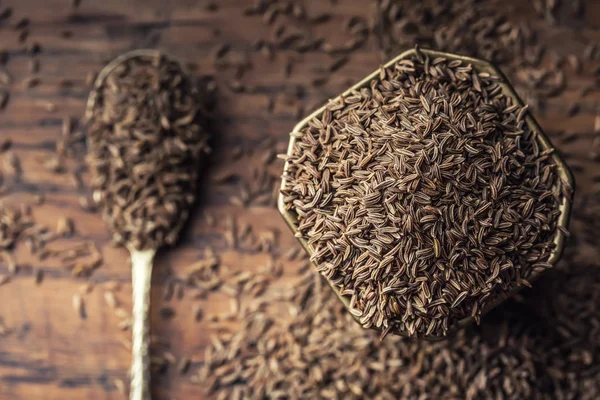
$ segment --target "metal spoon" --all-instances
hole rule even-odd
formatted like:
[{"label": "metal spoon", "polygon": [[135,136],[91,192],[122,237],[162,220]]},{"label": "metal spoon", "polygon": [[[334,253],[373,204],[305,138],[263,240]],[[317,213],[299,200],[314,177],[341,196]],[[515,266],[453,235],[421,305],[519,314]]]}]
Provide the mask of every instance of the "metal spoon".
[{"label": "metal spoon", "polygon": [[[130,388],[130,400],[145,400],[150,399],[150,389],[149,324],[149,315],[151,280],[153,260],[158,248],[140,249],[131,243],[124,244],[130,252],[132,268],[133,306],[131,383]],[[166,60],[176,63],[181,70],[182,75],[186,76],[190,83],[194,82],[191,76],[181,63],[155,50],[137,50],[122,55],[116,58],[102,69],[97,78],[88,99],[85,116],[88,123],[94,118],[94,111],[98,101],[99,91],[103,89],[106,78],[119,66],[135,58]],[[174,228],[176,237],[188,214],[186,209],[179,212],[180,220]],[[93,194],[96,200],[101,200],[102,194],[97,191]],[[197,94],[194,83],[190,93]],[[109,222],[105,213],[104,218]]]}]

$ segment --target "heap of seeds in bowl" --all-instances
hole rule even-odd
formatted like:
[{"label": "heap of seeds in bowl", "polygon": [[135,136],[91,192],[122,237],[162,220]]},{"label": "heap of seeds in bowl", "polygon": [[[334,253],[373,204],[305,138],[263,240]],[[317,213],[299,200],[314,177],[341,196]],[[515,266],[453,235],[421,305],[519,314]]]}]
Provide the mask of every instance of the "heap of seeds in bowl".
[{"label": "heap of seeds in bowl", "polygon": [[140,250],[174,244],[187,216],[187,210],[195,199],[199,171],[208,136],[203,128],[204,114],[196,86],[176,62],[158,54],[155,56],[138,56],[125,61],[112,70],[96,90],[96,102],[89,119],[87,128],[90,148],[88,157],[95,200],[99,202],[104,216],[116,242],[128,245]]},{"label": "heap of seeds in bowl", "polygon": [[530,285],[528,280],[551,266],[548,261],[553,249],[563,192],[568,190],[561,182],[549,150],[543,150],[525,120],[527,109],[502,93],[499,83],[502,78],[478,71],[467,62],[442,58],[430,59],[417,50],[412,59],[404,59],[389,68],[382,68],[379,76],[366,87],[330,101],[321,117],[311,120],[306,128],[295,134],[296,140],[284,174],[286,183],[282,190],[284,207],[297,217],[295,235],[306,240],[313,262],[339,293],[349,299],[349,310],[363,326],[380,330],[383,338],[388,333],[416,336],[440,337],[461,320],[472,316],[477,321],[486,307],[515,288]]}]

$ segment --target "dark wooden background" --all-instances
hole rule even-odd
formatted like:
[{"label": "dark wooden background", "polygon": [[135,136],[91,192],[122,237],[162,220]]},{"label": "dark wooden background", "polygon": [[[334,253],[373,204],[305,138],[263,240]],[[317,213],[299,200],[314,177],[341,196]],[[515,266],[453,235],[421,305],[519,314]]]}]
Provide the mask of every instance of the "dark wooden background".
[{"label": "dark wooden background", "polygon": [[[78,199],[89,191],[74,184],[72,173],[77,163],[70,163],[66,173],[48,171],[43,161],[54,155],[64,116],[82,117],[89,88],[86,82],[91,71],[98,71],[106,61],[127,50],[149,47],[164,50],[192,64],[199,75],[214,75],[220,87],[215,133],[218,137],[199,208],[178,248],[162,251],[155,264],[152,325],[153,332],[165,342],[155,354],[160,357],[166,348],[177,360],[187,356],[191,361],[189,372],[182,374],[172,365],[153,377],[153,389],[157,399],[192,399],[204,397],[202,387],[193,381],[211,328],[209,320],[195,321],[195,307],[201,306],[205,315],[229,308],[226,298],[217,294],[200,301],[190,292],[166,302],[163,295],[173,277],[184,276],[188,265],[201,258],[207,245],[218,253],[222,263],[239,270],[255,270],[270,260],[267,252],[249,252],[228,247],[223,233],[230,217],[250,226],[257,237],[274,232],[283,250],[294,245],[294,240],[273,205],[255,205],[245,208],[235,204],[243,189],[239,182],[253,182],[253,170],[264,167],[271,138],[280,152],[286,149],[287,137],[297,118],[299,103],[307,111],[372,71],[384,60],[371,42],[351,54],[350,61],[322,87],[309,85],[332,60],[324,52],[301,55],[290,77],[284,76],[285,55],[279,54],[271,62],[257,53],[248,53],[253,66],[240,80],[253,89],[243,93],[232,93],[227,84],[236,76],[233,68],[215,68],[211,55],[220,43],[230,43],[234,57],[248,50],[255,39],[270,39],[272,29],[258,17],[245,17],[241,10],[251,2],[236,0],[209,1],[203,0],[84,0],[74,9],[70,0],[4,0],[0,7],[14,6],[12,18],[0,24],[0,47],[11,54],[6,69],[12,77],[10,104],[0,115],[0,141],[10,138],[23,166],[23,179],[4,195],[5,202],[13,204],[32,204],[37,193],[47,196],[44,205],[32,207],[36,221],[54,230],[61,215],[75,220],[76,236],[48,243],[49,248],[59,249],[90,240],[101,250],[104,262],[90,277],[74,277],[57,258],[37,259],[20,244],[15,253],[21,268],[11,281],[0,288],[0,399],[123,399],[118,383],[128,381],[129,351],[124,344],[131,332],[119,329],[119,319],[105,303],[104,293],[119,282],[121,288],[113,292],[125,309],[130,310],[130,271],[127,251],[110,245],[110,237],[98,213],[83,211]],[[585,64],[583,74],[568,73],[566,91],[559,97],[549,99],[536,116],[574,168],[580,193],[587,191],[596,172],[590,159],[596,135],[594,127],[600,93],[594,92],[580,99],[579,89],[594,82],[594,65]],[[489,3],[516,19],[529,19],[542,33],[540,40],[563,57],[573,53],[581,57],[587,44],[600,41],[600,2],[589,0],[584,18],[555,25],[535,16],[532,6],[519,0]],[[313,29],[341,44],[348,39],[341,26],[352,15],[364,16],[369,9],[364,0],[339,0],[335,6],[326,1],[305,1],[311,13],[333,12],[332,20]],[[26,44],[40,43],[40,85],[27,90],[21,82],[32,74],[28,70],[28,57],[13,26],[24,16],[31,20]],[[80,318],[72,305],[73,294],[83,292],[86,318]],[[298,84],[307,86],[302,99],[286,102],[286,97]],[[281,163],[273,160],[266,168],[274,180],[280,173]],[[573,118],[566,117],[572,102],[579,100],[581,111]],[[583,132],[579,141],[566,141],[560,132]],[[169,306],[176,312],[174,318],[163,319],[157,310]],[[42,269],[44,281],[36,285],[35,274]],[[287,273],[298,266],[291,263],[283,265]],[[592,258],[598,255],[595,248],[586,249]],[[0,263],[0,273],[7,273],[7,265]],[[236,146],[244,149],[244,154],[238,158]],[[235,178],[220,183],[229,173]],[[268,103],[275,101],[272,113]]]}]

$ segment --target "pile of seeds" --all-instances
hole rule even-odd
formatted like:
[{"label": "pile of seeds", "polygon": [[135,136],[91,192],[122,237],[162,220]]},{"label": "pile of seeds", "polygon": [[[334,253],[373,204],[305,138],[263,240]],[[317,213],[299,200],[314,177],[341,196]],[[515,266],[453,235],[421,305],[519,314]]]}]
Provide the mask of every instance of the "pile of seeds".
[{"label": "pile of seeds", "polygon": [[90,140],[89,159],[95,200],[101,204],[103,216],[112,231],[115,241],[131,245],[137,249],[156,248],[164,244],[173,244],[187,216],[186,210],[195,200],[198,176],[204,153],[207,149],[207,136],[202,126],[203,119],[202,106],[195,85],[176,62],[161,56],[137,56],[117,66],[96,89],[97,96],[93,114],[88,122],[88,133]]},{"label": "pile of seeds", "polygon": [[[600,343],[597,339],[600,297],[595,294],[600,280],[600,271],[596,268],[583,267],[559,272],[555,279],[542,279],[533,291],[527,293],[525,302],[510,300],[484,319],[481,326],[472,326],[441,342],[409,341],[393,335],[381,343],[374,332],[361,329],[351,318],[326,285],[322,285],[318,276],[310,271],[279,288],[271,287],[263,294],[246,302],[248,311],[241,314],[239,327],[230,331],[221,331],[213,335],[198,376],[205,389],[216,398],[267,398],[336,398],[442,398],[465,399],[502,398],[512,399],[537,398],[593,399],[600,389],[596,361],[600,355]],[[274,306],[287,311],[275,318],[270,307]],[[562,284],[568,284],[568,290],[555,295]]]},{"label": "pile of seeds", "polygon": [[283,193],[286,207],[297,215],[297,234],[306,240],[319,270],[342,294],[350,298],[350,310],[364,327],[413,336],[443,336],[461,319],[470,316],[476,317],[500,296],[517,286],[527,285],[530,277],[550,267],[548,260],[552,253],[561,196],[570,196],[570,188],[558,179],[550,150],[543,150],[525,121],[526,109],[502,93],[498,81],[502,78],[477,71],[470,64],[441,57],[431,59],[417,51],[413,59],[402,60],[381,72],[369,87],[332,101],[320,119],[313,119],[307,128],[299,133],[285,173],[287,180]]}]

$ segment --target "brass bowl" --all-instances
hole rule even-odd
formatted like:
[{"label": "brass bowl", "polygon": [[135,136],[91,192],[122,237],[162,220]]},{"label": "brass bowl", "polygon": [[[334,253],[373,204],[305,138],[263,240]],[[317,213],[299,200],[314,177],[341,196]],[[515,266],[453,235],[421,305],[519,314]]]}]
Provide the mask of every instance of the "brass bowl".
[{"label": "brass bowl", "polygon": [[[501,91],[508,97],[512,97],[514,101],[524,107],[524,103],[519,97],[503,73],[489,62],[479,59],[426,49],[419,49],[420,52],[430,58],[443,57],[449,60],[459,60],[471,64],[479,72],[487,72],[500,77]],[[528,112],[525,118],[530,129],[539,132],[538,143],[543,150],[555,148],[532,115]],[[574,189],[574,177],[566,164],[555,151],[552,156],[557,168],[559,178]],[[557,230],[554,240],[556,246],[551,255],[548,262],[554,265],[558,262],[563,252],[565,237],[561,231]],[[294,233],[298,230],[295,224],[297,216],[294,212],[286,210],[281,192],[278,199],[278,209],[287,223]],[[561,213],[557,224],[567,229],[570,217],[572,198],[563,198],[559,209]],[[380,73],[378,69],[344,92],[339,96],[348,96],[354,91],[358,91],[363,88],[368,88],[372,80],[378,79]],[[482,310],[481,315],[485,314],[523,288],[522,284],[499,296]],[[320,118],[327,107],[323,106],[305,118],[294,127],[292,134],[299,132],[308,126],[309,121],[315,118]],[[401,54],[384,65],[386,69],[401,60],[411,58],[415,55],[416,49],[411,49]],[[461,329],[474,321],[474,317],[466,317],[451,326],[448,333]],[[337,289],[328,279],[324,277],[344,305],[349,309],[349,298],[341,295]],[[288,156],[292,154],[296,138],[291,135],[287,152]],[[544,273],[533,271],[529,279],[531,283]],[[285,188],[286,180],[285,172],[289,169],[287,161],[284,166],[284,174],[282,180],[281,188]],[[297,239],[307,252],[312,255],[304,239],[297,237]],[[440,340],[444,337],[430,335],[421,337],[427,340]],[[358,318],[353,315],[354,319],[358,322]],[[403,336],[409,336],[403,333],[399,333]]]}]

